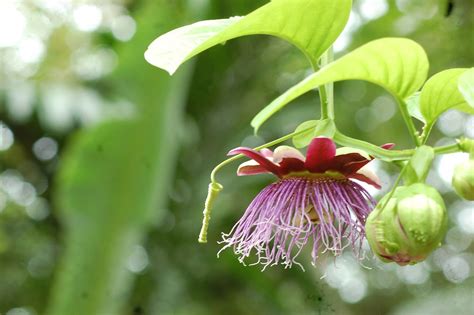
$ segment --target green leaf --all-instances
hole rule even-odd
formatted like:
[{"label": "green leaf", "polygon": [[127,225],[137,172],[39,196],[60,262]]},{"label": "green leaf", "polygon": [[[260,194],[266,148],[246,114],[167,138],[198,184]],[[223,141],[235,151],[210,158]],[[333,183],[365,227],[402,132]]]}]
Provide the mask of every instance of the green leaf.
[{"label": "green leaf", "polygon": [[381,86],[397,98],[404,99],[412,94],[420,88],[426,79],[429,65],[426,54],[422,47],[412,40],[401,38],[383,38],[368,43],[328,65],[291,88],[256,115],[251,124],[256,130],[269,118],[287,104],[301,95],[326,83],[345,80],[365,80]]},{"label": "green leaf", "polygon": [[419,182],[424,183],[429,172],[434,158],[435,157],[434,148],[424,145],[416,149],[414,154],[408,163],[407,168],[405,175],[405,185],[408,185]]},{"label": "green leaf", "polygon": [[234,17],[226,19],[202,21],[176,29],[159,37],[152,42],[145,54],[145,58],[148,62],[173,74],[185,61],[209,48],[235,38],[250,35],[260,34],[277,36],[291,43],[300,49],[309,59],[312,64],[316,65],[318,59],[330,46],[342,31],[349,17],[352,0],[274,0],[244,17]]},{"label": "green leaf", "polygon": [[427,81],[421,92],[420,101],[420,109],[428,125],[434,124],[437,119],[441,114],[450,109],[455,109],[469,113],[474,114],[474,108],[470,107],[458,88],[458,82],[460,78],[467,70],[459,67],[454,69],[450,69],[437,73]]},{"label": "green leaf", "polygon": [[310,143],[313,138],[320,136],[325,136],[331,138],[333,137],[336,130],[335,125],[333,121],[329,119],[325,119],[323,120],[311,120],[304,122],[298,126],[295,130],[295,132],[299,132],[309,128],[314,128],[297,136],[294,136],[292,140],[295,147],[300,148],[306,147]]},{"label": "green leaf", "polygon": [[474,107],[474,68],[472,68],[463,73],[459,78],[458,83],[458,87],[461,93],[468,104],[472,107]]},{"label": "green leaf", "polygon": [[420,98],[421,92],[416,92],[405,100],[409,114],[413,117],[421,121],[421,122],[425,122],[425,119],[421,113],[420,108]]}]

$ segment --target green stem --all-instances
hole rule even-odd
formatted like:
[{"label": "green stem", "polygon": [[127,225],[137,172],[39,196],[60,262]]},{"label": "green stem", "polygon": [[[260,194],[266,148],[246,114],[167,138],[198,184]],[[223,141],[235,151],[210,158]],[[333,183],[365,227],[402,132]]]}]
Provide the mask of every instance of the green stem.
[{"label": "green stem", "polygon": [[[415,152],[416,151],[412,149],[404,150],[387,150],[367,142],[347,136],[336,130],[334,137],[334,141],[340,145],[347,146],[363,150],[369,154],[379,159],[390,162],[397,161],[402,161],[410,159]],[[462,150],[461,144],[457,143],[455,144],[439,147],[434,148],[435,154],[445,154],[458,152]]]},{"label": "green stem", "polygon": [[327,96],[326,87],[323,85],[319,87],[319,92],[321,108],[321,119],[328,119],[329,117],[329,104],[327,101]]},{"label": "green stem", "polygon": [[384,204],[382,205],[381,212],[383,211],[392,197],[396,189],[400,183],[408,167],[408,163],[406,163],[403,167],[394,184],[393,185],[391,190],[386,198],[386,200]]},{"label": "green stem", "polygon": [[[325,84],[319,87],[319,91],[321,107],[321,119],[334,119],[334,105],[333,86],[333,82]],[[332,62],[334,58],[333,54],[333,50],[332,46],[320,57],[320,68],[321,68]],[[313,67],[314,70],[317,71],[317,68]]]},{"label": "green stem", "polygon": [[423,128],[423,132],[420,138],[421,139],[421,143],[422,145],[426,144],[426,143],[431,132],[434,124],[432,123],[428,123],[430,124],[426,124]]},{"label": "green stem", "polygon": [[410,134],[412,137],[416,146],[420,146],[422,143],[420,140],[418,131],[417,131],[412,119],[409,113],[407,108],[407,104],[402,100],[397,98],[397,102],[403,118],[406,124]]}]

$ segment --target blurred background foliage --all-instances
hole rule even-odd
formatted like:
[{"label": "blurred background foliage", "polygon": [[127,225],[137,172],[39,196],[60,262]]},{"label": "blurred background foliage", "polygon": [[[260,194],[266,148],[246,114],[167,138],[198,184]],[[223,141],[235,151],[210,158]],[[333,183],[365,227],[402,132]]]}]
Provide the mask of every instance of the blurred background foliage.
[{"label": "blurred background foliage", "polygon": [[[247,37],[226,43],[201,55],[171,78],[143,61],[144,48],[159,34],[199,19],[245,15],[266,1],[154,0],[55,1],[37,0],[0,1],[0,315],[68,314],[218,314],[471,314],[474,307],[474,208],[456,197],[449,185],[454,165],[466,156],[457,154],[437,158],[428,181],[443,193],[449,209],[450,225],[444,244],[424,263],[404,268],[370,259],[361,265],[353,260],[349,252],[336,260],[325,256],[315,269],[302,257],[307,272],[273,267],[262,273],[258,266],[243,267],[229,251],[216,258],[220,233],[228,231],[254,196],[272,177],[235,178],[235,168],[229,167],[219,177],[225,188],[218,200],[212,218],[208,245],[196,243],[210,171],[232,147],[257,145],[292,131],[298,124],[319,112],[317,93],[309,93],[270,120],[255,137],[248,122],[263,106],[312,71],[300,52],[281,40],[264,36]],[[427,51],[431,64],[430,75],[450,67],[471,67],[474,62],[474,3],[469,0],[355,0],[350,22],[334,47],[338,56],[370,40],[381,37],[404,36],[418,41]],[[410,147],[410,139],[394,102],[384,90],[362,81],[336,83],[336,114],[338,125],[345,133],[376,143],[395,142],[399,148]],[[441,117],[430,143],[445,145],[461,135],[474,136],[474,118],[452,110]],[[385,185],[382,192],[372,192],[380,198],[394,180],[398,168],[377,161],[374,165]]]}]

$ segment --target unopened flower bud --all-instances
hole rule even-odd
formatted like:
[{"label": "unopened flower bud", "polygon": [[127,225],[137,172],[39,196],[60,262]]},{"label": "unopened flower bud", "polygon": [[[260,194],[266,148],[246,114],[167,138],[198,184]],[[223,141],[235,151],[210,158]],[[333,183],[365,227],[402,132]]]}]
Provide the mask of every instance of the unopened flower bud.
[{"label": "unopened flower bud", "polygon": [[456,166],[452,180],[452,184],[457,194],[463,198],[467,200],[474,201],[474,160],[471,159],[467,161]]},{"label": "unopened flower bud", "polygon": [[369,216],[366,223],[366,235],[372,249],[376,255],[386,262],[395,262],[400,265],[415,264],[424,260],[433,250],[437,248],[444,237],[446,231],[447,219],[446,209],[442,197],[434,188],[421,183],[417,183],[409,186],[398,187],[390,198],[388,194],[379,203],[375,209]]}]

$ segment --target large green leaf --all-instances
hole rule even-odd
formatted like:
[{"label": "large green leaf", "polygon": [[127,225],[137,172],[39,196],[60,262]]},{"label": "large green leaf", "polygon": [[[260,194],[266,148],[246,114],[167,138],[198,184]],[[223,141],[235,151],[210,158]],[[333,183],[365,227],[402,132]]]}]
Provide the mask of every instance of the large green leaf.
[{"label": "large green leaf", "polygon": [[458,88],[458,82],[461,75],[465,73],[467,69],[459,68],[454,69],[449,69],[438,73],[428,80],[422,90],[420,98],[420,110],[428,125],[432,125],[441,114],[450,109],[455,109],[470,113],[474,113],[474,108],[470,107],[461,93]]},{"label": "large green leaf", "polygon": [[326,83],[345,80],[365,80],[381,86],[399,99],[404,99],[412,94],[420,88],[426,79],[429,65],[426,54],[422,47],[412,40],[401,38],[383,38],[368,43],[328,65],[291,88],[256,115],[251,124],[256,130],[270,117],[290,102],[305,93]]},{"label": "large green leaf", "polygon": [[458,86],[460,91],[469,105],[474,108],[474,68],[471,68],[461,75],[458,82]]},{"label": "large green leaf", "polygon": [[228,19],[212,20],[203,21],[176,29],[159,37],[152,42],[145,54],[145,58],[148,62],[173,74],[183,63],[192,57],[209,48],[235,38],[248,35],[264,34],[276,36],[288,41],[299,48],[309,59],[312,64],[316,65],[318,59],[330,46],[342,31],[348,19],[351,8],[351,0],[274,0],[244,17],[233,17]]}]

